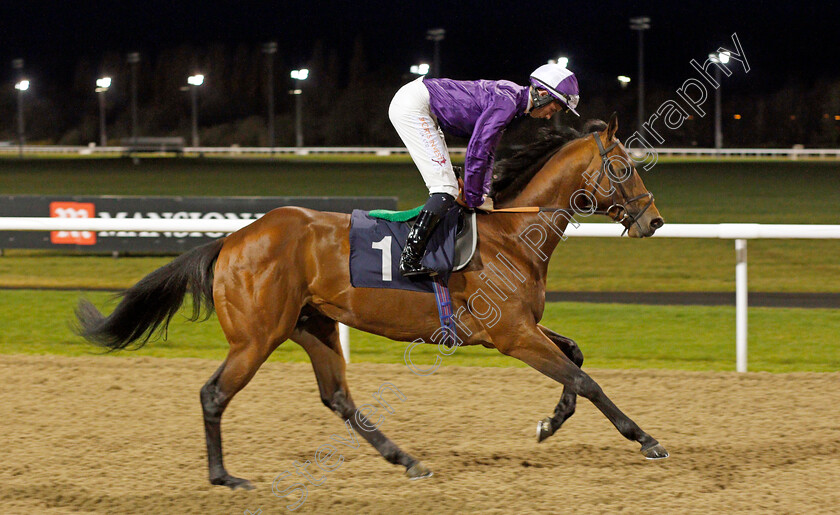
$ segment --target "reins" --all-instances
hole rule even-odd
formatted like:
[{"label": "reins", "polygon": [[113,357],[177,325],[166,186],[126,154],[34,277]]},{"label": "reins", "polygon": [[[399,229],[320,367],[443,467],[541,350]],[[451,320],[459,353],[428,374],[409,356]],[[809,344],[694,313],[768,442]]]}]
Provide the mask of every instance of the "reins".
[{"label": "reins", "polygon": [[535,206],[528,206],[526,207],[515,207],[494,209],[488,212],[489,214],[496,213],[533,213],[542,212],[548,210],[558,210],[561,208],[547,208]]}]

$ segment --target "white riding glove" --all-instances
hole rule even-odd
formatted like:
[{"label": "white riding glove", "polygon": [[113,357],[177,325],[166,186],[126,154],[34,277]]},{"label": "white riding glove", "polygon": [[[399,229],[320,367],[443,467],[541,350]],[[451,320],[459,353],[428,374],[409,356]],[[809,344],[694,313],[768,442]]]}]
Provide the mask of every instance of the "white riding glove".
[{"label": "white riding glove", "polygon": [[481,210],[486,212],[490,212],[494,210],[494,206],[492,197],[486,196],[485,196],[482,204],[475,209]]}]

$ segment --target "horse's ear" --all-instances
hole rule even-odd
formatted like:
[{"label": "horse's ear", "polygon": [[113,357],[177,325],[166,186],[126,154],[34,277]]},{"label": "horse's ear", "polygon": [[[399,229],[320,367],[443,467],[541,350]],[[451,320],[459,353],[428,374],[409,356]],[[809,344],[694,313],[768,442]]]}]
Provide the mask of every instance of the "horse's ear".
[{"label": "horse's ear", "polygon": [[608,142],[612,141],[618,129],[617,113],[613,112],[609,120],[607,128],[605,132],[606,140]]}]

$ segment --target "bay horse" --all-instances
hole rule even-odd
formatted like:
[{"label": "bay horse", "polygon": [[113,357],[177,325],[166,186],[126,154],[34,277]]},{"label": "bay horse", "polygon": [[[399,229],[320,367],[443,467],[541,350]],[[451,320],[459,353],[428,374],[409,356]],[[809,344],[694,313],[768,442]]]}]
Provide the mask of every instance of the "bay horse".
[{"label": "bay horse", "polygon": [[[434,295],[404,290],[353,288],[349,276],[349,215],[286,206],[274,210],[239,231],[188,252],[150,274],[122,293],[122,300],[107,318],[85,299],[77,307],[78,332],[87,340],[112,350],[141,346],[165,329],[189,292],[193,301],[193,320],[214,308],[230,347],[226,359],[200,390],[211,484],[250,489],[250,481],[230,475],[223,465],[220,421],[225,408],[276,348],[288,338],[301,345],[311,359],[322,402],[379,451],[388,462],[404,466],[410,479],[431,476],[431,471],[392,442],[355,407],[345,376],[345,362],[339,342],[338,322],[397,341],[435,342],[439,327]],[[624,225],[630,237],[650,237],[664,222],[622,144],[614,137],[619,124],[614,114],[605,128],[591,134],[554,135],[531,144],[495,168],[494,188],[497,208],[537,205],[553,215],[521,213],[480,214],[477,218],[480,245],[470,265],[451,276],[449,283],[454,310],[458,311],[459,345],[482,345],[518,359],[565,386],[553,415],[538,423],[538,441],[553,434],[574,411],[577,394],[589,399],[627,439],[641,443],[641,453],[649,459],[666,458],[667,451],[613,404],[594,380],[581,370],[583,355],[575,342],[539,324],[544,308],[548,261],[575,209],[603,213]],[[506,294],[495,281],[494,292],[505,297],[491,321],[475,301],[475,293],[491,291],[485,270],[499,270],[491,262],[498,259],[516,276]],[[515,244],[517,237],[542,222],[540,246]],[[624,180],[618,182],[613,164],[620,162]],[[595,203],[611,207],[597,211]]]}]

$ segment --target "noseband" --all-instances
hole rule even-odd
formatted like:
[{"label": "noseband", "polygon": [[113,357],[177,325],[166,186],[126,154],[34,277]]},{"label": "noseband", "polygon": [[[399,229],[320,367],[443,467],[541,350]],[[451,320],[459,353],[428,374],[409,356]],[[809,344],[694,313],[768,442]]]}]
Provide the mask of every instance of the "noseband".
[{"label": "noseband", "polygon": [[[618,141],[613,141],[609,147],[605,148],[602,143],[598,133],[593,131],[592,135],[598,147],[602,163],[601,170],[595,182],[596,186],[600,186],[605,174],[613,191],[609,197],[613,204],[605,210],[596,210],[592,214],[602,214],[608,216],[615,209],[623,216],[619,219],[614,219],[622,224],[626,221],[630,222],[625,227],[622,236],[626,233],[633,224],[637,224],[642,231],[644,231],[638,221],[652,204],[654,200],[653,194],[649,192],[630,198],[629,198],[622,181],[614,180],[615,172],[607,155],[618,145]],[[631,214],[627,207],[628,205],[646,198],[649,199],[636,214]],[[616,200],[615,195],[616,188],[621,193],[623,202]]]}]

